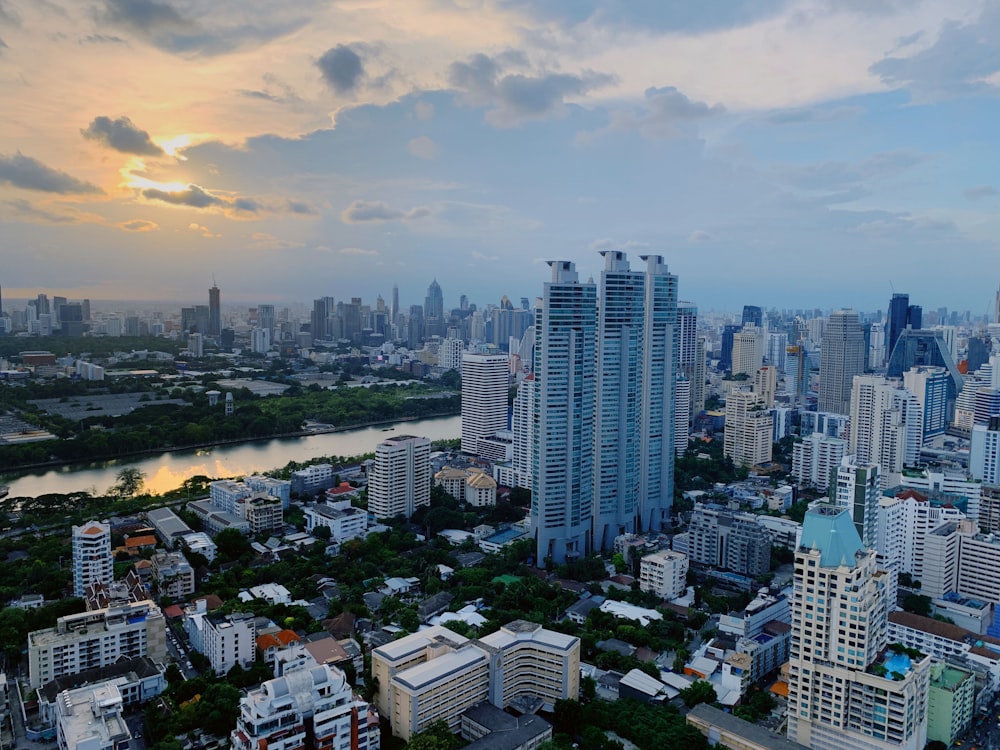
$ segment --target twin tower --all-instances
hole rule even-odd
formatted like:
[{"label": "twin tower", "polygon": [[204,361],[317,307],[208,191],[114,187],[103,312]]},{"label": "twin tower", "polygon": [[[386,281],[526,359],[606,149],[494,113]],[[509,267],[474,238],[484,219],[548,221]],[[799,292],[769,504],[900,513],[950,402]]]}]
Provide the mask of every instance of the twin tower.
[{"label": "twin tower", "polygon": [[661,530],[668,522],[673,493],[675,405],[679,345],[677,327],[677,277],[669,273],[661,255],[642,256],[646,270],[633,271],[624,252],[603,251],[604,267],[599,284],[580,281],[573,262],[550,261],[551,281],[546,283],[535,323],[535,363],[532,528],[536,540],[537,564],[566,562],[594,551],[610,550],[618,534]]}]

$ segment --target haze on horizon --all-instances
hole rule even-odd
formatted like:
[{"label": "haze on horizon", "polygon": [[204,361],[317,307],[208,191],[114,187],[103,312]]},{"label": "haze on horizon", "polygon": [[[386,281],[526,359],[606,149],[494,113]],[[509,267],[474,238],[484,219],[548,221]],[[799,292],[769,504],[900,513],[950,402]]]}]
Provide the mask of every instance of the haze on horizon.
[{"label": "haze on horizon", "polygon": [[552,258],[575,260],[583,278],[600,273],[599,248],[663,254],[680,280],[681,296],[706,309],[736,309],[745,303],[769,306],[884,308],[893,287],[920,304],[983,312],[993,304],[1000,219],[997,178],[1000,65],[1000,6],[981,0],[942,3],[901,0],[743,0],[722,4],[540,0],[429,0],[322,3],[311,0],[197,3],[192,0],[0,0],[0,96],[5,103],[0,140],[0,281],[5,299],[44,292],[96,299],[201,300],[215,275],[225,300],[305,301],[321,296],[387,298],[396,282],[403,301],[421,302],[430,279],[437,277],[449,303],[538,295]]}]

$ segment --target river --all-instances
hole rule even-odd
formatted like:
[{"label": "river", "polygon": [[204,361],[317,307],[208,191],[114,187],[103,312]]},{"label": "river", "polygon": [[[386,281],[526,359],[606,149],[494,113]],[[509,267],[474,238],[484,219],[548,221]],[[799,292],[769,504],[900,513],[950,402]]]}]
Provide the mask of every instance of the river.
[{"label": "river", "polygon": [[379,442],[391,436],[410,434],[438,440],[459,438],[461,430],[461,416],[450,416],[292,438],[278,438],[192,450],[184,450],[97,464],[71,465],[33,472],[0,476],[0,484],[9,485],[11,497],[82,491],[102,493],[115,483],[117,471],[126,466],[137,468],[145,474],[145,487],[150,492],[161,493],[177,488],[191,476],[228,477],[255,473],[283,467],[290,461],[303,461],[320,456],[353,456],[373,452]]}]

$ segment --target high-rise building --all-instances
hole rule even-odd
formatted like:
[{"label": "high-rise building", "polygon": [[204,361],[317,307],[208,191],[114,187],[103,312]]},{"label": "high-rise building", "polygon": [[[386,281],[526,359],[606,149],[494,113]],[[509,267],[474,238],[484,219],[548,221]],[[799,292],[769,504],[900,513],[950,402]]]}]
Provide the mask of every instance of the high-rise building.
[{"label": "high-rise building", "polygon": [[737,375],[744,374],[752,377],[755,372],[763,365],[764,351],[764,337],[762,329],[749,325],[733,335],[732,358],[732,374]]},{"label": "high-rise building", "polygon": [[763,311],[761,307],[757,306],[745,305],[742,312],[742,326],[746,327],[748,324],[758,328],[763,328]]},{"label": "high-rise building", "polygon": [[73,571],[74,596],[83,597],[86,589],[90,584],[101,583],[108,585],[113,582],[113,559],[111,543],[111,530],[110,525],[96,521],[89,521],[80,526],[73,526],[72,531]]},{"label": "high-rise building", "polygon": [[765,406],[759,395],[747,390],[731,392],[726,400],[726,412],[724,434],[724,456],[730,458],[737,466],[754,466],[769,463],[772,457],[772,442],[773,420],[771,413]]},{"label": "high-rise building", "polygon": [[948,406],[948,374],[944,367],[922,367],[918,366],[903,372],[903,384],[916,398],[922,412],[922,432],[921,439],[925,442],[936,436],[945,434],[949,421]]},{"label": "high-rise building", "polygon": [[753,376],[753,391],[761,400],[766,408],[770,409],[774,407],[776,389],[777,387],[777,371],[775,367],[768,365],[764,365],[757,370]]},{"label": "high-rise building", "polygon": [[819,387],[817,411],[840,414],[848,414],[850,410],[851,392],[854,376],[865,374],[865,344],[863,331],[857,313],[851,310],[839,310],[832,313],[825,328],[822,342]]},{"label": "high-rise building", "polygon": [[441,341],[438,353],[438,366],[445,370],[453,370],[461,373],[463,355],[465,354],[463,341],[459,338],[454,338],[450,337]]},{"label": "high-rise building", "polygon": [[508,425],[509,356],[505,354],[482,354],[466,352],[462,355],[461,370],[462,375],[461,424],[461,452],[479,455],[479,438],[493,438],[498,430],[506,430]]},{"label": "high-rise building", "polygon": [[773,366],[783,373],[785,369],[786,353],[788,343],[788,337],[786,332],[770,332],[767,336],[767,340],[766,359],[768,364]]},{"label": "high-rise building", "polygon": [[719,369],[723,371],[731,371],[733,360],[732,356],[735,334],[742,330],[742,326],[732,324],[728,324],[723,327],[721,335],[721,341],[719,365]]},{"label": "high-rise building", "polygon": [[520,383],[514,400],[512,424],[514,439],[513,461],[516,481],[519,487],[531,489],[533,476],[532,459],[535,432],[534,427],[535,385],[535,377],[533,373],[529,373]]},{"label": "high-rise building", "polygon": [[865,548],[875,548],[877,541],[878,510],[880,497],[880,482],[878,465],[858,463],[853,456],[843,456],[830,489],[831,500],[837,505],[849,510],[852,520]]},{"label": "high-rise building", "polygon": [[915,396],[903,387],[899,380],[890,380],[877,376],[855,376],[853,383],[850,428],[850,452],[859,464],[878,464],[884,488],[898,484],[898,477],[904,466],[916,465],[922,443],[922,411]]},{"label": "high-rise building", "polygon": [[275,338],[274,333],[276,322],[274,304],[262,304],[257,306],[257,327],[268,331],[272,341]]},{"label": "high-rise building", "polygon": [[698,336],[698,313],[696,305],[689,302],[678,302],[677,312],[678,346],[678,355],[679,373],[686,376],[690,384],[690,397],[689,418],[693,418],[704,409],[706,370],[705,339]]},{"label": "high-rise building", "polygon": [[423,310],[425,333],[426,339],[435,336],[443,336],[445,332],[445,324],[443,294],[439,283],[434,279],[429,285]]},{"label": "high-rise building", "polygon": [[533,521],[540,560],[550,556],[555,562],[596,549],[608,549],[619,534],[640,530],[659,530],[667,523],[673,490],[674,433],[678,347],[677,324],[677,279],[668,272],[661,256],[643,256],[645,272],[632,272],[624,253],[607,251],[601,289],[599,318],[596,285],[580,283],[573,263],[552,262],[552,281],[546,285],[535,323],[536,452],[533,462]]},{"label": "high-rise building", "polygon": [[206,335],[218,337],[221,333],[221,314],[220,291],[213,280],[213,285],[209,290],[209,328]]},{"label": "high-rise building", "polygon": [[368,486],[369,511],[376,519],[391,518],[401,515],[408,519],[419,506],[429,505],[431,480],[430,445],[429,438],[400,435],[379,443],[377,447]]},{"label": "high-rise building", "polygon": [[313,308],[310,321],[311,325],[312,339],[315,341],[322,341],[332,339],[331,320],[335,312],[335,301],[333,297],[323,297],[313,301]]},{"label": "high-rise building", "polygon": [[539,564],[548,558],[558,563],[587,554],[593,506],[594,476],[594,422],[596,387],[597,291],[595,283],[580,283],[574,262],[550,261],[551,281],[546,283],[535,317],[536,344],[535,403],[536,437],[533,456],[532,524]]},{"label": "high-rise building", "polygon": [[969,459],[969,473],[973,478],[991,485],[1000,485],[1000,415],[990,417],[988,425],[978,424],[973,426]]},{"label": "high-rise building", "polygon": [[818,432],[814,432],[793,445],[792,468],[792,475],[796,477],[800,485],[824,489],[828,488],[836,471],[847,451],[848,445],[846,440]]},{"label": "high-rise building", "polygon": [[874,322],[870,325],[868,337],[868,344],[867,365],[866,370],[880,369],[885,362],[886,356],[886,349],[885,342],[886,338],[884,325],[879,322]]},{"label": "high-rise building", "polygon": [[954,414],[955,405],[958,395],[963,389],[964,380],[956,366],[941,330],[918,330],[906,328],[901,332],[890,354],[886,370],[887,377],[901,378],[906,371],[914,367],[943,367],[948,373],[948,414],[949,421]]},{"label": "high-rise building", "polygon": [[397,319],[401,312],[399,302],[399,289],[397,284],[393,284],[390,312],[391,320],[394,324],[398,323]]},{"label": "high-rise building", "polygon": [[909,304],[909,294],[894,293],[891,298],[888,311],[886,348],[887,356],[891,355],[895,348],[896,343],[903,330],[907,328],[918,329],[922,328],[922,307]]},{"label": "high-rise building", "polygon": [[789,670],[788,738],[805,746],[822,750],[919,750],[925,746],[930,656],[889,648],[887,611],[893,607],[891,575],[877,569],[875,550],[865,548],[847,509],[822,503],[806,511],[800,543],[795,554],[792,636]]}]

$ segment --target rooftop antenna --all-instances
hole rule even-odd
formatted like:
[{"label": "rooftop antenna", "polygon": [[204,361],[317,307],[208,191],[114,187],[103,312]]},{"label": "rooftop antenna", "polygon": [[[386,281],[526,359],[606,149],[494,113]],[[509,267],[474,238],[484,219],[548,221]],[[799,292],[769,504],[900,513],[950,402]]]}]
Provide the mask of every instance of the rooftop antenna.
[{"label": "rooftop antenna", "polygon": [[892,293],[895,294],[894,286],[893,285],[891,280],[890,278],[889,282]]}]

